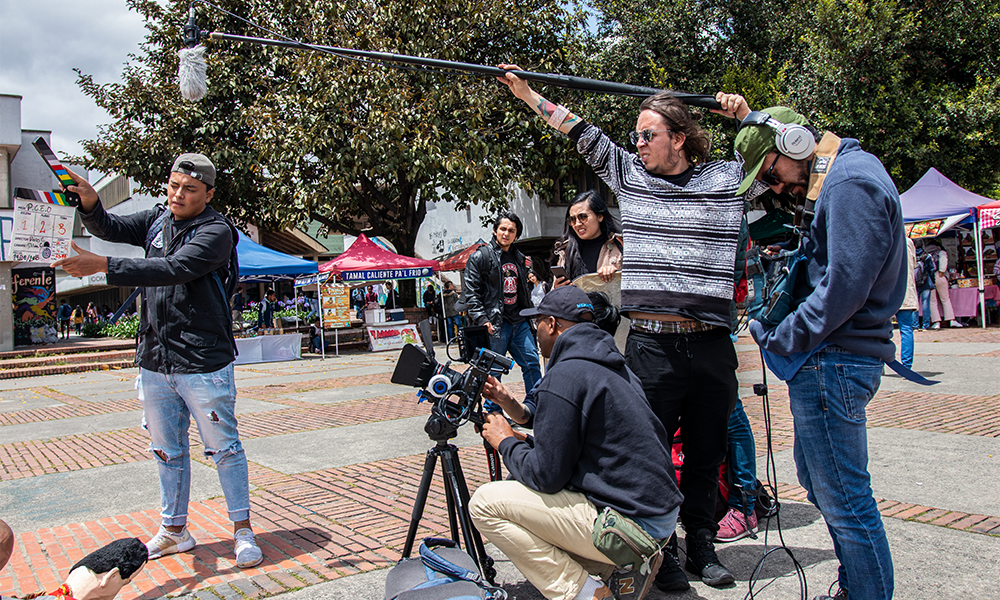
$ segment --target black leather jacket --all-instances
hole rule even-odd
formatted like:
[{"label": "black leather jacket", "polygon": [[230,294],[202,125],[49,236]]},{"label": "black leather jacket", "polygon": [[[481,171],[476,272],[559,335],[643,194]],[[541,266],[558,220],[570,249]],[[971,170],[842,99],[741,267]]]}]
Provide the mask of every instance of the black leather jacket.
[{"label": "black leather jacket", "polygon": [[[499,331],[503,318],[503,294],[500,267],[502,249],[494,238],[490,243],[479,248],[468,260],[466,264],[463,296],[462,301],[470,319],[477,325],[484,325],[488,322],[493,323],[495,335],[499,335]],[[518,310],[531,307],[530,292],[527,281],[527,269],[524,255],[518,250],[510,248],[518,267],[517,287],[518,291]]]},{"label": "black leather jacket", "polygon": [[235,290],[238,266],[234,257],[238,233],[228,219],[210,207],[176,229],[172,215],[167,214],[162,223],[162,231],[157,235],[158,220],[166,209],[162,206],[125,216],[108,214],[99,201],[92,213],[81,213],[81,220],[91,234],[108,241],[143,247],[147,258],[130,258],[108,257],[108,281],[110,285],[144,287],[136,362],[141,368],[162,373],[192,374],[214,372],[234,361],[235,353],[229,298]]}]

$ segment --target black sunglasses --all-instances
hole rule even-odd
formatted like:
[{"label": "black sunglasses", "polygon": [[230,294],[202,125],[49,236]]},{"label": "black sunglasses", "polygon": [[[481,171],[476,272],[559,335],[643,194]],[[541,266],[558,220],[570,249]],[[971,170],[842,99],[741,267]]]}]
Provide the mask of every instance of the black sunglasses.
[{"label": "black sunglasses", "polygon": [[779,157],[776,156],[775,160],[774,160],[769,168],[761,177],[762,182],[769,186],[778,186],[782,184],[781,180],[774,176],[773,171]]}]

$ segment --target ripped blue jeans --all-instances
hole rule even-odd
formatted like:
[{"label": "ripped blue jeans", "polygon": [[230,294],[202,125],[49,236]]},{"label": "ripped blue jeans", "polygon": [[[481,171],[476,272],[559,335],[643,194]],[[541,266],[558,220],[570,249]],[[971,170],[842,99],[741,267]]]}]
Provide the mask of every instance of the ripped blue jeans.
[{"label": "ripped blue jeans", "polygon": [[151,437],[150,448],[156,459],[159,471],[162,525],[167,526],[183,526],[187,522],[191,475],[188,431],[192,416],[200,433],[205,455],[211,457],[216,465],[221,486],[226,499],[229,518],[235,522],[248,519],[250,506],[247,459],[239,439],[235,409],[236,393],[233,364],[217,371],[201,374],[166,374],[140,369],[137,385],[145,426]]}]

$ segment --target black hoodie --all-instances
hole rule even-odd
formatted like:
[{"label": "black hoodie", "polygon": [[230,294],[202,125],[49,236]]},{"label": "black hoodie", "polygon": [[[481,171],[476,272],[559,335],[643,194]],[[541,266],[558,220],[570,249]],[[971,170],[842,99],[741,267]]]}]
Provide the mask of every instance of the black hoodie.
[{"label": "black hoodie", "polygon": [[499,449],[509,470],[517,481],[538,492],[552,494],[565,488],[582,493],[600,509],[609,505],[628,517],[650,518],[664,515],[680,505],[682,497],[677,487],[665,431],[649,407],[638,378],[628,368],[612,337],[591,323],[579,323],[569,328],[556,340],[545,375],[536,388],[538,406],[534,421],[534,447],[513,438],[504,439]]}]

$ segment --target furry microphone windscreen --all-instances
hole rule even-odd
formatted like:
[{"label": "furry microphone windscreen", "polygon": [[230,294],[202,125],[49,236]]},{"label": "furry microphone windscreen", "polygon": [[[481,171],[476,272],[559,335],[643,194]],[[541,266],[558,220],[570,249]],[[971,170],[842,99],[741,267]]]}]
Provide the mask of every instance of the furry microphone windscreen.
[{"label": "furry microphone windscreen", "polygon": [[179,84],[182,96],[192,102],[201,100],[207,93],[207,85],[206,64],[204,58],[205,47],[199,45],[193,48],[183,48],[179,50]]}]

